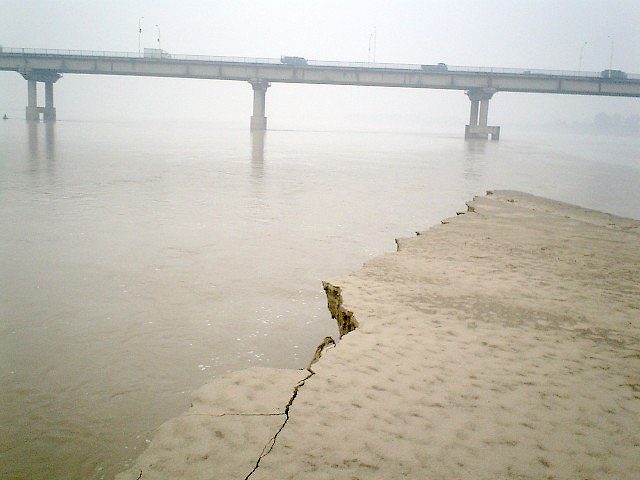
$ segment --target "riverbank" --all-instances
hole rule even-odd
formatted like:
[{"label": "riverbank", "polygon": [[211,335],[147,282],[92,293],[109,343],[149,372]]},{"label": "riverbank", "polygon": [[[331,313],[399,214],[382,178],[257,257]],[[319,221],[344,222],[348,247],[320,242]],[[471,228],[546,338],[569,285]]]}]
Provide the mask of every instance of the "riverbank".
[{"label": "riverbank", "polygon": [[319,360],[306,370],[249,369],[219,378],[196,392],[191,410],[161,426],[147,451],[119,479],[202,478],[277,479],[294,478],[637,478],[640,474],[638,402],[640,398],[640,250],[640,222],[514,192],[502,191],[474,199],[463,213],[410,239],[398,240],[398,252],[376,258],[351,275],[325,283],[330,309],[344,335],[336,348],[328,344]]}]

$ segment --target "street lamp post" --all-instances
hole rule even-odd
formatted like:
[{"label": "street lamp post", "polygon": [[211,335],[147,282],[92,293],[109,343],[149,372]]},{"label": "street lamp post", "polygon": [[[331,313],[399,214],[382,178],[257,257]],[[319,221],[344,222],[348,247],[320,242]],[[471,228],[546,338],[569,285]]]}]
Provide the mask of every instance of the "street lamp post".
[{"label": "street lamp post", "polygon": [[583,54],[585,46],[589,43],[586,40],[582,45],[580,51],[579,62],[579,66],[578,71],[581,72],[582,66]]},{"label": "street lamp post", "polygon": [[611,72],[613,62],[614,46],[614,40],[612,35],[609,35],[608,38],[610,39],[611,43],[610,52],[610,56],[609,69]]},{"label": "street lamp post", "polygon": [[159,25],[156,24],[155,26],[157,27],[158,33],[157,40],[159,50],[160,48],[161,50],[160,33],[160,29]]},{"label": "street lamp post", "polygon": [[140,55],[141,51],[141,35],[142,31],[141,26],[141,20],[145,18],[144,17],[140,17],[139,20],[138,25],[139,23],[138,36],[138,52]]},{"label": "street lamp post", "polygon": [[377,37],[377,27],[374,26],[374,37],[373,56],[373,63],[377,62],[376,61],[376,55]]}]

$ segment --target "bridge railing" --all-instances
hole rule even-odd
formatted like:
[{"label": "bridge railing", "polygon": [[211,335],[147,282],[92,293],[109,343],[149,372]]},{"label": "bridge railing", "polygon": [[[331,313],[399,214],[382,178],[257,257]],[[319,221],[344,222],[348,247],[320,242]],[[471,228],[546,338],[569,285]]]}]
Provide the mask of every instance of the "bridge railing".
[{"label": "bridge railing", "polygon": [[[23,48],[0,47],[0,54],[13,54],[55,56],[65,56],[111,58],[125,58],[169,61],[173,60],[211,62],[224,62],[254,64],[281,65],[281,59],[268,58],[238,57],[197,55],[164,54],[160,57],[146,56],[142,53],[133,52],[71,50]],[[442,73],[446,71],[464,73],[489,73],[523,75],[541,75],[548,76],[601,78],[601,72],[554,70],[516,68],[461,66],[447,65],[445,70],[432,70]],[[422,66],[417,64],[376,63],[372,62],[353,62],[314,60],[306,60],[308,66],[368,69],[384,69],[414,71],[422,71]],[[640,74],[626,74],[629,80],[640,80]]]},{"label": "bridge railing", "polygon": [[166,59],[173,60],[201,61],[204,62],[226,62],[237,63],[260,64],[281,64],[280,59],[266,58],[240,57],[213,56],[199,55],[191,55],[171,54],[170,57],[165,57]]},{"label": "bridge railing", "polygon": [[46,55],[59,56],[61,55],[76,56],[107,57],[132,58],[142,58],[142,55],[138,53],[125,52],[105,51],[66,50],[54,49],[17,48],[7,47],[0,47],[0,53],[2,53],[36,55]]},{"label": "bridge railing", "polygon": [[70,50],[48,49],[20,48],[0,47],[0,54],[4,53],[30,55],[55,56],[75,56],[88,57],[111,58],[125,58],[155,60],[183,60],[213,62],[252,63],[253,64],[281,64],[280,59],[266,58],[240,57],[214,56],[198,55],[167,54],[156,56],[146,56],[142,53],[134,52],[106,51]]}]

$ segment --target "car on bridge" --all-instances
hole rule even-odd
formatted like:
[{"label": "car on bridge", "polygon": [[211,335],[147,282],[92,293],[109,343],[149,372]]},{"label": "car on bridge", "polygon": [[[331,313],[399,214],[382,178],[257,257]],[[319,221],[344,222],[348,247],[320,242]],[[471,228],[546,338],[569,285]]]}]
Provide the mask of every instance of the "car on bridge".
[{"label": "car on bridge", "polygon": [[281,56],[280,60],[282,64],[293,65],[308,65],[308,63],[306,59],[302,57],[292,56]]},{"label": "car on bridge", "polygon": [[443,72],[449,71],[448,70],[448,66],[444,63],[437,63],[439,64],[431,65],[421,65],[421,69],[424,71]]},{"label": "car on bridge", "polygon": [[628,78],[626,73],[620,70],[616,70],[606,69],[601,72],[601,77],[604,78],[614,79],[621,80],[625,80]]}]

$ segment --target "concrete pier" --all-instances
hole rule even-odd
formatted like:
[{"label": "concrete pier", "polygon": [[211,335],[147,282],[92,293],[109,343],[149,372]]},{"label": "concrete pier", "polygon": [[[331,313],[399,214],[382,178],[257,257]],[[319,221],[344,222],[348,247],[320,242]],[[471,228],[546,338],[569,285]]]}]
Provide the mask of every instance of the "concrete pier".
[{"label": "concrete pier", "polygon": [[479,105],[479,100],[477,100],[471,99],[470,120],[469,126],[471,126],[475,127],[478,125]]},{"label": "concrete pier", "polygon": [[470,117],[470,123],[465,128],[465,139],[487,139],[490,135],[492,140],[497,141],[499,138],[500,130],[500,126],[488,126],[488,117],[489,101],[496,91],[494,89],[480,88],[475,88],[467,91],[466,93],[471,102]]},{"label": "concrete pier", "polygon": [[37,104],[37,82],[34,80],[27,80],[28,100],[26,111],[26,120],[31,121],[39,121],[39,114]]},{"label": "concrete pier", "polygon": [[253,105],[253,114],[251,118],[250,127],[253,130],[266,130],[267,120],[265,115],[266,99],[266,90],[271,85],[267,82],[262,80],[253,80],[249,82],[252,86],[254,94]]},{"label": "concrete pier", "polygon": [[52,81],[46,81],[45,84],[45,105],[43,113],[43,119],[46,121],[56,121],[56,110],[54,106],[53,83]]},{"label": "concrete pier", "polygon": [[[56,110],[54,106],[54,96],[53,85],[62,75],[52,71],[42,70],[44,71],[28,71],[21,74],[27,81],[28,98],[25,117],[27,121],[40,121],[40,113],[42,113],[44,121],[56,121]],[[45,107],[39,107],[37,97],[37,82],[41,82],[45,84]]]}]

